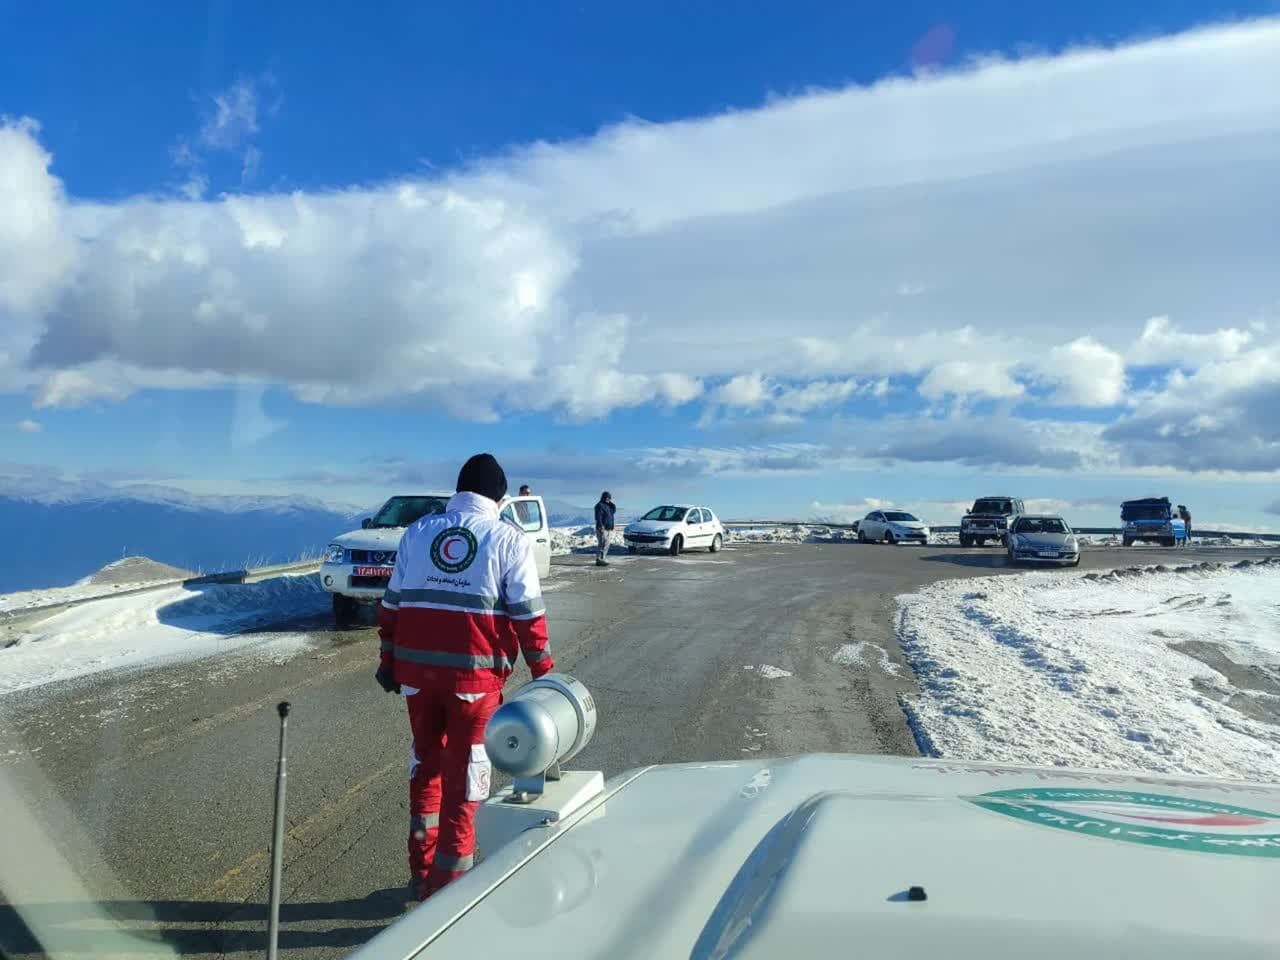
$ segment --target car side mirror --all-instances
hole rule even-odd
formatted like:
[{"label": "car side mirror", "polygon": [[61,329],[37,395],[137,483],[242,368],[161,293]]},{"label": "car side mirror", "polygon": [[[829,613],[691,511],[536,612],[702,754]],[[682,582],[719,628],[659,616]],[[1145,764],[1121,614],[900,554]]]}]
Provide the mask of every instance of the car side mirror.
[{"label": "car side mirror", "polygon": [[361,529],[369,529],[372,525],[372,518],[367,517],[362,519],[361,524]]}]

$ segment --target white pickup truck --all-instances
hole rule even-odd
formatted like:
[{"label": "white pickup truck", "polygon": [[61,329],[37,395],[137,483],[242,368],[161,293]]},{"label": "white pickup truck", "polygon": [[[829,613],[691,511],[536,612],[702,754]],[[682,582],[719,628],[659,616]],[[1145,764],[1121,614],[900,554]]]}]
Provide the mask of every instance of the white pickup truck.
[{"label": "white pickup truck", "polygon": [[[381,599],[392,573],[400,540],[406,528],[425,516],[445,512],[451,494],[415,494],[393,496],[371,517],[363,519],[361,528],[337,536],[326,548],[320,570],[321,583],[333,596],[334,623],[341,629],[355,623],[360,603],[373,603]],[[524,531],[531,539],[540,577],[549,575],[551,550],[548,519],[543,499],[537,495],[506,498],[500,505],[500,516]]]}]

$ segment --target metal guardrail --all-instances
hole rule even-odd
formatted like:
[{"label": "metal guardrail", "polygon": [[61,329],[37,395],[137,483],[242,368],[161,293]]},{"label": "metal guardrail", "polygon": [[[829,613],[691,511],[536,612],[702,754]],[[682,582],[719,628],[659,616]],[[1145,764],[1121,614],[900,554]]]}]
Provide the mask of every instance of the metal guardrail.
[{"label": "metal guardrail", "polygon": [[321,564],[319,559],[308,560],[262,567],[219,572],[181,580],[175,582],[184,585],[219,584],[229,584],[253,582],[274,576],[295,573],[303,573],[313,570],[318,570]]},{"label": "metal guardrail", "polygon": [[257,568],[223,571],[186,578],[175,578],[149,582],[142,586],[129,587],[91,596],[65,600],[33,607],[28,607],[7,611],[0,611],[0,621],[11,621],[21,617],[33,615],[51,615],[56,612],[91,602],[144,593],[179,586],[194,586],[224,584],[245,584],[267,579],[273,576],[318,571],[321,561],[316,559]]}]

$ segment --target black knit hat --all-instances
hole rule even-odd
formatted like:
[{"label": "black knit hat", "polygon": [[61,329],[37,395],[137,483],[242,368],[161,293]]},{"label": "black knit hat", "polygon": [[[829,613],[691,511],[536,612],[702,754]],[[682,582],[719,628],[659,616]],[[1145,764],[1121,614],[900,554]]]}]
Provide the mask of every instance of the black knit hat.
[{"label": "black knit hat", "polygon": [[472,492],[486,497],[496,502],[502,500],[506,495],[508,487],[505,473],[496,459],[490,453],[483,453],[472,456],[463,466],[459,474],[456,487],[456,492]]}]

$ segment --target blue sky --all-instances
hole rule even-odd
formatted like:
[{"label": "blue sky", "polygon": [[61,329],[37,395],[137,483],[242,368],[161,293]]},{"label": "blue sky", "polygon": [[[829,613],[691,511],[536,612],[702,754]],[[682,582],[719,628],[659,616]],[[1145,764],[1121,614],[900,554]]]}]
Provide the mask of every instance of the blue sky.
[{"label": "blue sky", "polygon": [[374,13],[258,4],[0,5],[0,88],[0,475],[56,467],[74,475],[164,482],[199,492],[297,493],[364,504],[403,486],[447,486],[457,461],[477,448],[491,449],[546,494],[584,503],[608,485],[622,502],[703,498],[728,515],[851,516],[890,501],[947,519],[959,502],[990,491],[1025,495],[1087,523],[1110,520],[1119,497],[1165,492],[1219,522],[1271,528],[1280,471],[1277,240],[1280,32],[1273,4],[896,5],[891,14],[834,4],[473,4],[464,9],[384,3]]}]

